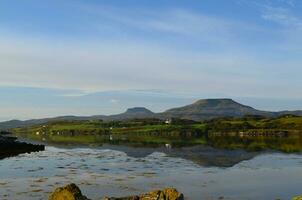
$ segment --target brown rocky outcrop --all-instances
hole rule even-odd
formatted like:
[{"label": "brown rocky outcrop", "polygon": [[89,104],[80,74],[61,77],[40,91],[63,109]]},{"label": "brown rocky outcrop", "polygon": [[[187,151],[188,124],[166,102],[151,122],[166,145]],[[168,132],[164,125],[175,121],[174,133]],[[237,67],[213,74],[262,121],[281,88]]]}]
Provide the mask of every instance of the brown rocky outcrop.
[{"label": "brown rocky outcrop", "polygon": [[[175,189],[173,188],[165,188],[167,189],[153,191],[148,193],[136,196],[122,197],[118,198],[112,197],[105,197],[104,200],[184,200],[184,196]],[[57,188],[49,197],[49,200],[89,200],[86,196],[82,195],[82,194],[79,188],[74,184],[71,184],[64,187]]]},{"label": "brown rocky outcrop", "polygon": [[74,184],[71,184],[64,187],[60,187],[55,190],[49,197],[49,200],[90,200],[87,197],[83,196],[79,188]]},{"label": "brown rocky outcrop", "polygon": [[103,200],[183,200],[184,198],[183,194],[179,193],[176,189],[172,188],[165,188],[167,189],[154,191],[138,196],[133,196],[117,198],[109,198],[107,197]]}]

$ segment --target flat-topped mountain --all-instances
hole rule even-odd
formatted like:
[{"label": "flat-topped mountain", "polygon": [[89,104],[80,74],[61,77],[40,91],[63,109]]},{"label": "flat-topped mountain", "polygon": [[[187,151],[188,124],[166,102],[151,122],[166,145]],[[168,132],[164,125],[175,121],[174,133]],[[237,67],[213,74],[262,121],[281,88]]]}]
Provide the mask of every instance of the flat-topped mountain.
[{"label": "flat-topped mountain", "polygon": [[126,109],[128,110],[123,114],[131,114],[129,115],[134,114],[144,114],[142,115],[147,114],[154,114],[153,112],[143,107],[135,107],[133,108]]},{"label": "flat-topped mountain", "polygon": [[154,117],[155,113],[143,107],[133,107],[135,108],[130,108],[126,110],[126,112],[117,115],[113,115],[105,117],[104,120],[121,120],[137,118],[149,118]]},{"label": "flat-topped mountain", "polygon": [[274,113],[257,110],[249,106],[243,105],[231,99],[204,99],[196,101],[195,103],[183,107],[175,108],[168,110],[161,114],[161,116],[168,117],[185,118],[183,119],[199,120],[215,118],[220,117],[241,117],[247,115],[253,115],[272,116]]},{"label": "flat-topped mountain", "polygon": [[41,124],[53,121],[71,120],[125,120],[137,118],[157,118],[161,119],[174,118],[179,118],[193,120],[198,121],[211,119],[215,118],[226,117],[242,117],[246,115],[256,115],[268,117],[273,117],[287,114],[292,115],[302,116],[302,111],[289,111],[271,112],[258,110],[246,105],[241,104],[231,99],[226,99],[205,99],[199,100],[192,104],[177,108],[170,109],[164,112],[160,113],[154,113],[146,108],[142,107],[138,107],[130,108],[123,113],[115,115],[111,115],[107,116],[103,115],[87,116],[64,116],[52,118],[37,119],[21,121],[17,120],[13,120],[0,123],[0,129],[8,129],[17,127],[21,127],[33,125]]}]

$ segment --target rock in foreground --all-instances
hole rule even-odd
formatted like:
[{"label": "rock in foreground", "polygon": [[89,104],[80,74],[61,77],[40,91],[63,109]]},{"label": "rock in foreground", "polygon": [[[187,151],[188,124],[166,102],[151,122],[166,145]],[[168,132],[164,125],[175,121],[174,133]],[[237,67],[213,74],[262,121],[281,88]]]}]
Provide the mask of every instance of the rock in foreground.
[{"label": "rock in foreground", "polygon": [[79,188],[74,184],[69,184],[71,185],[66,185],[68,186],[58,188],[50,195],[49,200],[90,200],[87,197],[83,196]]},{"label": "rock in foreground", "polygon": [[165,189],[161,191],[161,190],[149,192],[149,193],[138,196],[134,196],[118,198],[106,198],[103,200],[182,200],[184,199],[183,194],[179,193],[176,189],[172,188],[167,188]]},{"label": "rock in foreground", "polygon": [[[172,188],[167,188],[167,189],[155,191],[150,192],[142,195],[136,196],[122,197],[118,198],[110,197],[112,198],[105,197],[105,199],[103,200],[183,200],[184,198],[183,194],[179,193],[176,189]],[[71,184],[64,187],[58,188],[50,195],[49,200],[90,200],[85,196],[83,196],[79,188],[74,184]]]}]

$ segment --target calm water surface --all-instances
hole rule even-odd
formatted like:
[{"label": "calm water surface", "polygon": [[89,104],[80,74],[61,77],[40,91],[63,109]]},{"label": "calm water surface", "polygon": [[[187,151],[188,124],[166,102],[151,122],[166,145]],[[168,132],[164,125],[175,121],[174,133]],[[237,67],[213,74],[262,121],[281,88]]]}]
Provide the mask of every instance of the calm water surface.
[{"label": "calm water surface", "polygon": [[137,148],[106,145],[100,148],[62,148],[47,146],[46,151],[29,154],[24,154],[14,157],[0,160],[0,200],[33,200],[46,199],[51,191],[56,187],[73,182],[79,185],[83,193],[94,200],[107,196],[119,196],[136,194],[156,189],[172,186],[184,193],[186,199],[195,200],[215,200],[219,199],[242,200],[271,200],[279,199],[286,200],[295,195],[302,194],[302,154],[286,154],[269,152],[263,153],[248,153],[241,150],[231,151],[214,149],[209,147],[190,147],[182,149],[148,148]]}]

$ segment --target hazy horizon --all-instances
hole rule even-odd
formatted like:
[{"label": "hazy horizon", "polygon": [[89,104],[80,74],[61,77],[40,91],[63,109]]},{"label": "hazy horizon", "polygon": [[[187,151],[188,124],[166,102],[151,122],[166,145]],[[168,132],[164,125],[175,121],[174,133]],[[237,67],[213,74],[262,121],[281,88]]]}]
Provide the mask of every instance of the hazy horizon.
[{"label": "hazy horizon", "polygon": [[[105,115],[109,115],[120,114],[127,111],[127,109],[137,107],[143,107],[148,109],[153,112],[158,113],[163,112],[169,109],[188,105],[202,99],[225,99],[223,98],[231,99],[241,104],[252,107],[259,110],[266,111],[288,111],[299,110],[299,100],[295,101],[293,99],[291,107],[297,106],[297,109],[287,109],[285,104],[289,101],[280,99],[279,100],[267,99],[241,98],[220,97],[206,98],[198,98],[191,96],[182,96],[179,94],[172,97],[166,94],[168,93],[162,93],[162,94],[148,91],[144,91],[145,95],[140,96],[141,91],[128,91],[126,92],[116,91],[107,92],[105,94],[101,93],[93,94],[89,94],[81,96],[74,96],[73,106],[77,108],[81,108],[81,110],[73,109],[67,111],[59,112],[60,108],[67,102],[61,100],[56,102],[56,109],[59,109],[54,113],[50,112],[45,115],[39,115],[31,117],[25,117],[21,118],[13,117],[7,117],[10,115],[6,115],[4,118],[0,118],[0,122],[4,121],[15,120],[25,120],[47,118],[57,117],[64,116],[84,116]],[[107,104],[115,104],[115,109],[113,113],[111,109],[106,108],[106,103],[100,104],[104,106],[102,107],[94,104],[93,102],[95,98],[106,99]],[[282,106],[286,109],[273,109],[272,105],[270,110],[266,108],[268,104],[273,102],[275,107]],[[114,96],[117,96],[125,100],[122,104],[116,99],[111,98]],[[144,96],[148,96],[150,101],[142,103],[141,101],[146,97]],[[47,110],[38,107],[42,112],[46,112]],[[255,101],[261,104],[251,105]],[[97,112],[95,109],[96,106],[99,110]],[[67,103],[70,104],[71,102]],[[27,113],[20,113],[23,114]]]},{"label": "hazy horizon", "polygon": [[47,1],[29,0],[25,1],[12,0],[0,2],[0,120],[41,118],[68,115],[91,115],[120,113],[131,107],[140,106],[158,112],[171,108],[188,104],[198,99],[211,98],[231,98],[241,103],[258,109],[275,111],[286,110],[302,110],[301,78],[302,28],[302,2],[295,0],[231,0],[227,1],[213,0],[195,1],[191,0],[185,1],[180,0],[170,1],[126,0],[122,1],[88,0],[59,0]]}]

